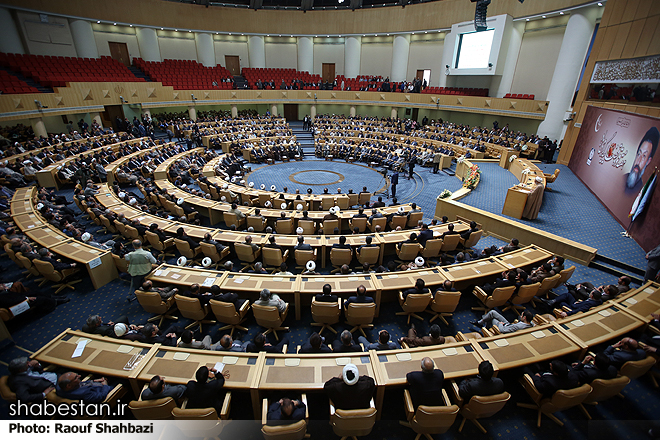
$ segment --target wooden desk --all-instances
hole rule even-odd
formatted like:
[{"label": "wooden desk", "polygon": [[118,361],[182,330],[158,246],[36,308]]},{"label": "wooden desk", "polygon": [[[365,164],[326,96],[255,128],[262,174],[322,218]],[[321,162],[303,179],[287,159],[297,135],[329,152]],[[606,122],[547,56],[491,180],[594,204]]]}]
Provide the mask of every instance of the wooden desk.
[{"label": "wooden desk", "polygon": [[625,311],[642,320],[647,323],[652,320],[651,313],[660,313],[660,287],[657,283],[648,282],[641,287],[623,295],[615,302]]},{"label": "wooden desk", "polygon": [[23,199],[25,200],[13,200],[10,205],[10,215],[15,216],[20,214],[24,214],[32,212],[32,204],[30,200]]},{"label": "wooden desk", "polygon": [[493,257],[498,261],[510,269],[517,268],[523,268],[541,264],[547,261],[553,257],[553,254],[537,246],[531,245],[515,251]]},{"label": "wooden desk", "polygon": [[508,189],[505,201],[502,210],[502,214],[514,218],[521,219],[528,198],[529,192],[522,190],[517,185]]},{"label": "wooden desk", "polygon": [[41,246],[49,249],[59,244],[70,242],[72,239],[67,236],[64,236],[58,231],[47,225],[40,227],[31,229],[24,231],[25,235],[29,237],[33,241],[37,243]]},{"label": "wooden desk", "polygon": [[493,257],[492,258],[484,259],[441,267],[441,270],[444,276],[455,284],[455,288],[460,289],[459,285],[463,287],[469,283],[474,284],[478,280],[499,274],[509,268]]},{"label": "wooden desk", "polygon": [[[360,285],[364,285],[367,290],[367,296],[372,296],[376,305],[375,317],[379,316],[382,288],[376,283],[376,274],[356,274],[352,275],[300,275],[300,280],[299,291],[296,293],[298,304],[300,304],[300,292],[305,294],[304,301],[305,305],[311,304],[312,298],[317,294],[323,292],[323,285],[330,284],[332,288],[332,293],[337,295],[343,299],[356,295],[357,289]],[[301,319],[296,308],[296,319]]]},{"label": "wooden desk", "polygon": [[[246,293],[251,295],[255,300],[263,288],[268,288],[271,292],[285,297],[281,298],[287,302],[287,296],[294,293],[294,299],[297,292],[299,292],[299,285],[298,276],[282,276],[248,273],[239,273],[231,272],[222,280],[221,290],[242,293],[244,294],[239,296],[245,297]],[[299,316],[300,303],[294,301],[296,312],[296,319],[300,319]]]},{"label": "wooden desk", "polygon": [[[41,362],[48,363],[71,369],[75,371],[81,371],[106,376],[117,377],[128,380],[136,396],[141,390],[138,384],[137,377],[158,348],[159,344],[153,345],[95,335],[69,329],[66,330],[49,342],[30,357]],[[86,346],[81,356],[75,358],[71,357],[79,340],[86,339],[90,341]],[[128,365],[134,355],[143,356],[139,362],[134,364],[132,368]]]},{"label": "wooden desk", "polygon": [[72,240],[49,247],[52,252],[66,257],[72,260],[85,265],[96,290],[119,276],[110,251],[106,251]]},{"label": "wooden desk", "polygon": [[186,156],[192,154],[196,152],[204,152],[204,147],[198,147],[193,149],[182,152],[171,157],[164,161],[158,166],[154,172],[154,180],[168,180],[168,172],[169,168],[173,163]]},{"label": "wooden desk", "polygon": [[377,284],[382,291],[390,291],[401,290],[414,287],[416,280],[420,278],[424,279],[426,287],[431,287],[440,285],[447,279],[445,275],[442,267],[435,267],[433,268],[424,268],[405,271],[401,271],[394,273],[371,274],[375,277]]},{"label": "wooden desk", "polygon": [[[576,343],[567,335],[555,328],[553,324],[541,325],[506,335],[500,335],[474,340],[473,345],[484,359],[488,359],[500,370],[518,368],[531,363],[540,362],[561,357],[571,353],[575,353],[581,351],[583,347]],[[535,335],[544,335],[538,339]]]},{"label": "wooden desk", "polygon": [[227,272],[219,272],[205,269],[204,268],[181,267],[165,264],[161,264],[158,268],[150,273],[147,278],[153,281],[167,284],[180,286],[182,292],[193,284],[198,284],[202,287],[208,288],[212,285],[221,285],[224,279],[227,275]]}]

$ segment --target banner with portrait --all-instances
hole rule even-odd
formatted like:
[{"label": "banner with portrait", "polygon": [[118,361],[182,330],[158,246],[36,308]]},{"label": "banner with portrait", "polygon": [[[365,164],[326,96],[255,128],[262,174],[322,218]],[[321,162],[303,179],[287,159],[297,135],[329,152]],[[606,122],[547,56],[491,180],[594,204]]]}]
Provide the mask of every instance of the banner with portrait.
[{"label": "banner with portrait", "polygon": [[660,166],[660,152],[657,151],[660,140],[660,119],[608,109],[589,106],[585,114],[579,134],[568,166],[599,199],[625,229],[630,228],[630,233],[646,252],[660,244],[660,190],[654,190],[646,200],[644,212],[631,223],[630,213],[637,198],[656,168]]}]

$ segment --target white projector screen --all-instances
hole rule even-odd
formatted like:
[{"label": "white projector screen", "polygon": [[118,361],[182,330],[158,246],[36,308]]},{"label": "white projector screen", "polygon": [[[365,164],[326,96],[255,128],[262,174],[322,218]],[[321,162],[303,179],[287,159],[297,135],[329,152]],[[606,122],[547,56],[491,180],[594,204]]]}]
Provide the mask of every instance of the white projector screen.
[{"label": "white projector screen", "polygon": [[472,69],[487,68],[488,66],[495,30],[490,29],[485,31],[465,33],[461,34],[458,49],[458,54],[455,67],[459,69]]}]

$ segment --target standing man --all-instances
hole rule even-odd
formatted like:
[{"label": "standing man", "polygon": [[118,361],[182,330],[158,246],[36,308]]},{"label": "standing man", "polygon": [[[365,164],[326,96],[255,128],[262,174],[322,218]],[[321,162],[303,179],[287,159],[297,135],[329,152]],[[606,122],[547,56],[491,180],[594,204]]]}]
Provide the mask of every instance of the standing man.
[{"label": "standing man", "polygon": [[412,179],[413,177],[414,170],[415,164],[415,157],[413,156],[411,156],[408,163],[408,171],[409,175],[408,176],[408,180]]},{"label": "standing man", "polygon": [[436,174],[437,174],[439,169],[440,163],[442,159],[442,155],[440,152],[436,152],[434,155],[433,160],[433,173]]},{"label": "standing man", "polygon": [[644,283],[650,280],[652,281],[656,279],[660,270],[660,245],[659,245],[653,249],[644,256],[648,260],[647,267],[644,278]]},{"label": "standing man", "polygon": [[132,242],[132,244],[135,250],[125,255],[125,258],[128,262],[128,272],[131,277],[131,285],[127,299],[129,302],[135,299],[134,292],[134,288],[140,287],[142,284],[145,276],[150,273],[153,267],[157,262],[154,256],[149,252],[142,248],[142,242],[137,239]]},{"label": "standing man", "polygon": [[394,172],[391,177],[391,181],[392,197],[395,198],[396,196],[396,192],[399,178],[399,174],[397,170],[394,170]]}]

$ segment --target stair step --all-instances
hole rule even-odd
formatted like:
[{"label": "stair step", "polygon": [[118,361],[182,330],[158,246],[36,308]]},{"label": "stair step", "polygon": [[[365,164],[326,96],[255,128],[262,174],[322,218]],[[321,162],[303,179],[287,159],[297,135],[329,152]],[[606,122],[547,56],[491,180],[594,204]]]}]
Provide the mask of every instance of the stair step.
[{"label": "stair step", "polygon": [[643,276],[639,276],[631,272],[626,272],[602,263],[598,262],[594,260],[588,266],[589,268],[593,268],[615,276],[617,277],[626,276],[630,277],[633,283],[641,285],[643,282]]},{"label": "stair step", "polygon": [[645,270],[629,265],[620,261],[615,260],[603,255],[599,255],[597,254],[593,260],[598,263],[602,263],[607,265],[614,266],[625,271],[633,273],[637,275],[643,276],[645,274]]}]

